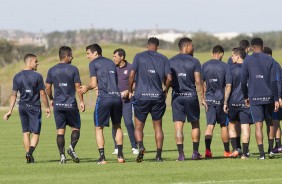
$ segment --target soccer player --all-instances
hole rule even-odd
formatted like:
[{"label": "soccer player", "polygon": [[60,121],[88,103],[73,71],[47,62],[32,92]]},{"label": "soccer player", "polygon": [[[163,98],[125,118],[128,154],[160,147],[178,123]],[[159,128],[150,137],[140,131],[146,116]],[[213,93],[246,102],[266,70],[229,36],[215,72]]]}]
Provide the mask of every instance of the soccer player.
[{"label": "soccer player", "polygon": [[97,162],[97,164],[106,164],[106,159],[104,149],[104,136],[103,132],[104,128],[109,126],[109,119],[111,116],[112,123],[116,133],[115,140],[117,145],[118,151],[118,162],[123,163],[125,162],[122,151],[123,147],[123,135],[121,127],[122,110],[122,106],[121,93],[119,92],[118,83],[117,85],[118,79],[116,69],[114,62],[102,56],[102,51],[101,47],[97,44],[93,44],[86,47],[87,58],[91,61],[89,65],[90,77],[90,81],[89,85],[81,86],[80,93],[85,93],[89,90],[96,89],[98,88],[98,93],[94,115],[94,120],[96,136],[96,141],[98,146],[100,157]]},{"label": "soccer player", "polygon": [[198,151],[199,146],[200,134],[199,117],[200,119],[200,109],[199,105],[198,94],[200,95],[202,102],[204,99],[204,97],[201,80],[201,65],[199,61],[192,56],[194,51],[192,41],[190,38],[185,37],[180,39],[178,45],[180,53],[169,60],[172,74],[172,105],[173,119],[175,130],[175,140],[177,145],[179,156],[177,161],[184,161],[185,157],[183,147],[184,138],[183,129],[185,121],[191,122],[192,130],[191,134],[193,145],[193,149],[192,160],[198,160],[202,158]]},{"label": "soccer player", "polygon": [[9,111],[4,115],[3,119],[7,121],[12,114],[14,106],[16,102],[18,90],[20,92],[19,113],[21,121],[23,136],[23,140],[24,146],[26,153],[26,157],[27,163],[34,163],[33,153],[37,145],[38,145],[41,128],[41,118],[42,114],[41,109],[40,96],[46,108],[46,116],[49,117],[50,115],[50,110],[47,97],[45,92],[45,88],[42,75],[36,72],[38,64],[37,57],[33,54],[26,54],[24,58],[25,68],[20,72],[15,75],[13,81],[13,91],[11,97]]},{"label": "soccer player", "polygon": [[[171,84],[171,73],[168,59],[164,56],[157,52],[159,44],[159,40],[155,37],[148,38],[147,47],[148,50],[140,53],[136,54],[132,65],[132,69],[130,73],[129,82],[129,97],[131,97],[133,92],[133,84],[135,80],[135,91],[133,99],[134,112],[135,118],[135,137],[138,144],[139,149],[139,153],[136,159],[136,162],[142,162],[145,150],[143,143],[144,132],[143,132],[147,116],[150,113],[152,117],[153,125],[155,132],[155,139],[157,148],[156,161],[159,162],[163,161],[161,154],[162,153],[163,141],[164,137],[162,127],[162,118],[165,111],[166,107],[165,99]],[[163,82],[165,85],[165,90],[163,90],[162,86]]]},{"label": "soccer player", "polygon": [[238,136],[236,130],[236,126],[237,124],[241,125],[242,134],[243,152],[241,159],[245,159],[249,156],[248,154],[249,150],[248,150],[250,134],[250,123],[252,123],[252,119],[249,106],[246,106],[241,88],[241,74],[242,64],[245,57],[246,53],[244,48],[239,47],[232,49],[232,54],[231,58],[232,58],[234,64],[230,66],[231,70],[230,69],[230,74],[227,74],[232,76],[232,84],[231,93],[227,91],[225,93],[224,105],[224,109],[225,113],[228,113],[228,117],[230,122],[228,127],[230,140],[231,140],[231,144],[233,148],[233,157],[237,157],[239,153],[237,143],[237,138]]},{"label": "soccer player", "polygon": [[[248,40],[241,40],[239,43],[239,47],[244,49],[246,53],[246,57],[247,57],[250,50],[251,49],[250,44]],[[228,59],[228,63],[230,66],[234,64],[234,63],[231,57]]]},{"label": "soccer player", "polygon": [[230,69],[229,65],[221,61],[224,54],[224,50],[221,45],[216,45],[212,50],[212,59],[208,61],[202,65],[202,79],[204,83],[205,98],[205,102],[202,103],[205,105],[206,111],[206,115],[207,125],[205,133],[205,138],[206,152],[205,154],[206,158],[211,158],[212,154],[210,146],[212,141],[213,131],[216,123],[220,124],[221,130],[221,136],[224,146],[224,157],[231,157],[233,152],[230,152],[229,145],[228,129],[227,126],[228,125],[227,116],[223,111],[224,93],[225,88],[231,88],[232,79],[231,75],[228,75]]},{"label": "soccer player", "polygon": [[[116,66],[117,73],[118,79],[118,87],[121,94],[123,104],[122,113],[125,125],[126,126],[132,149],[132,153],[134,154],[138,154],[139,153],[134,135],[134,126],[132,118],[132,102],[128,97],[128,88],[129,84],[128,82],[129,74],[131,70],[131,64],[129,63],[125,60],[126,54],[125,50],[121,48],[117,49],[113,52],[113,60]],[[117,154],[118,152],[117,146],[115,141],[116,133],[114,128],[112,128],[112,136],[114,141],[115,147],[113,154]]]},{"label": "soccer player", "polygon": [[[260,38],[253,38],[251,42],[251,47],[253,54],[249,56],[245,59],[242,67],[241,86],[245,101],[246,105],[250,105],[250,109],[252,114],[253,120],[255,122],[256,132],[256,139],[260,155],[257,159],[265,159],[265,156],[263,144],[263,122],[265,119],[270,130],[271,130],[270,125],[271,126],[273,110],[276,112],[279,108],[277,83],[276,74],[276,65],[274,60],[269,56],[263,53],[263,40]],[[273,158],[274,156],[273,152],[272,152],[274,140],[274,131],[269,131],[269,146],[270,150],[269,154],[269,158]]]},{"label": "soccer player", "polygon": [[[76,92],[78,93],[79,101],[80,101],[79,106],[83,113],[85,109],[83,98],[83,96],[77,92],[80,89],[81,83],[79,72],[77,67],[70,65],[73,59],[72,52],[71,48],[67,46],[62,46],[59,50],[59,56],[60,62],[48,70],[46,82],[46,91],[52,105],[54,109],[54,116],[56,124],[57,134],[57,144],[60,156],[60,163],[66,163],[65,150],[65,137],[66,125],[70,126],[72,131],[71,136],[71,142],[69,148],[67,152],[71,157],[74,162],[79,163],[79,159],[75,151],[75,147],[79,139],[80,135],[81,122],[80,117],[79,110],[77,106],[76,96]],[[52,84],[54,87],[54,98],[52,91]]]},{"label": "soccer player", "polygon": [[[275,143],[276,143],[274,148],[272,152],[275,153],[277,153],[282,152],[281,141],[281,132],[280,121],[282,118],[282,109],[280,108],[279,109],[279,111],[273,113],[273,122],[275,138]],[[282,72],[281,67],[279,63],[275,61],[277,72],[278,89],[279,99],[280,106],[281,107],[282,102],[281,99],[281,74]],[[263,52],[268,55],[272,57],[272,49],[268,47],[264,47]]]}]

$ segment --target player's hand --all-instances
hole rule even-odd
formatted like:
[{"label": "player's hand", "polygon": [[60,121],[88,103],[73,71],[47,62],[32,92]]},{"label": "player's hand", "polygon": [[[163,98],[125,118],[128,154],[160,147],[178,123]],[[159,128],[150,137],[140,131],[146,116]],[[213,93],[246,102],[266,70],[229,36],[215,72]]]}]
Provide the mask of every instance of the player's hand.
[{"label": "player's hand", "polygon": [[8,120],[12,113],[10,110],[9,112],[4,115],[3,118],[4,120]]},{"label": "player's hand", "polygon": [[282,109],[282,99],[280,97],[279,99],[279,104]]},{"label": "player's hand", "polygon": [[88,90],[88,87],[86,85],[82,85],[81,87],[80,85],[80,88],[78,92],[81,94],[85,94]]},{"label": "player's hand", "polygon": [[52,107],[54,106],[53,101],[54,100],[50,100],[49,102],[51,108]]},{"label": "player's hand", "polygon": [[228,110],[228,105],[226,104],[224,104],[223,109],[226,114],[228,114],[229,108]]},{"label": "player's hand", "polygon": [[51,115],[51,111],[50,108],[46,108],[46,116],[48,119]]},{"label": "player's hand", "polygon": [[128,98],[129,94],[129,92],[130,91],[126,90],[122,92],[121,93],[121,97],[124,99]]},{"label": "player's hand", "polygon": [[245,103],[247,107],[250,107],[250,103],[249,98],[247,99],[245,99]]},{"label": "player's hand", "polygon": [[206,113],[208,110],[208,106],[205,100],[202,100],[202,104],[205,108]]},{"label": "player's hand", "polygon": [[85,110],[85,105],[82,101],[80,104],[80,108],[83,113]]},{"label": "player's hand", "polygon": [[134,93],[130,92],[128,94],[128,99],[130,100],[132,98],[133,94]]},{"label": "player's hand", "polygon": [[280,106],[278,101],[275,101],[275,102],[274,106],[275,104],[274,112],[277,112],[279,110]]}]

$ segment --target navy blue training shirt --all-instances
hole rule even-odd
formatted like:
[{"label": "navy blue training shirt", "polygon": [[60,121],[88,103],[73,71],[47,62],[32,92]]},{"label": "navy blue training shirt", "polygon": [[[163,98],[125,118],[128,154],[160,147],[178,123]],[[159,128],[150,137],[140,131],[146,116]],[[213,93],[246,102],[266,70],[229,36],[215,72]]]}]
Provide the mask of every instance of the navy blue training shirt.
[{"label": "navy blue training shirt", "polygon": [[282,70],[280,64],[279,63],[275,61],[276,67],[276,73],[277,71],[276,75],[278,90],[278,97],[281,98],[281,81],[282,83],[281,78],[282,77],[281,74]]},{"label": "navy blue training shirt", "polygon": [[241,78],[242,64],[236,63],[231,66],[230,67],[230,75],[232,75],[232,87],[230,96],[228,102],[229,109],[237,109],[248,108],[245,103],[245,102],[241,88]]},{"label": "navy blue training shirt", "polygon": [[194,73],[197,72],[201,72],[201,66],[200,61],[189,55],[185,54],[178,54],[169,60],[171,70],[172,74],[172,81],[173,95],[180,96],[184,96],[189,97],[193,99],[197,99],[198,98],[196,89]]},{"label": "navy blue training shirt", "polygon": [[47,76],[46,83],[55,85],[54,86],[54,98],[53,100],[54,104],[54,108],[59,109],[73,109],[77,108],[75,83],[81,83],[78,68],[70,64],[66,63],[60,63],[56,65],[49,69]]},{"label": "navy blue training shirt", "polygon": [[98,95],[100,96],[109,97],[116,96],[120,96],[120,94],[117,81],[118,79],[117,73],[116,71],[116,67],[113,61],[109,59],[102,56],[101,56],[91,61],[89,65],[90,77],[94,77],[93,76],[97,77],[98,87]]},{"label": "navy blue training shirt", "polygon": [[202,80],[207,83],[206,84],[206,90],[205,94],[206,98],[206,101],[208,105],[223,105],[225,88],[226,84],[231,84],[232,82],[232,76],[227,74],[230,74],[230,66],[224,62],[219,60],[218,60],[213,59],[208,61],[202,65]]},{"label": "navy blue training shirt", "polygon": [[277,74],[276,66],[275,62],[273,58],[263,53],[254,53],[245,59],[243,64],[242,71],[241,83],[242,87],[242,91],[245,99],[250,98],[250,105],[257,105],[273,103],[274,100],[278,102],[278,91],[276,74]]},{"label": "navy blue training shirt", "polygon": [[163,81],[166,75],[170,74],[171,73],[168,59],[163,55],[157,52],[148,50],[137,54],[136,55],[133,62],[132,67],[132,71],[133,69],[136,73],[135,81],[136,83],[134,96],[136,99],[145,100],[159,99],[164,98],[164,95],[162,87]]},{"label": "navy blue training shirt", "polygon": [[129,89],[129,76],[131,69],[131,64],[126,61],[124,66],[122,67],[116,66],[117,75],[118,77],[118,87],[120,92],[122,92]]},{"label": "navy blue training shirt", "polygon": [[[236,63],[233,63],[233,61],[231,57],[229,58],[227,63],[231,66]],[[246,54],[245,59],[250,55]]]},{"label": "navy blue training shirt", "polygon": [[22,71],[16,74],[13,79],[13,91],[20,91],[20,99],[19,104],[21,105],[40,106],[40,90],[44,90],[45,88],[42,75],[32,70],[22,70]]}]

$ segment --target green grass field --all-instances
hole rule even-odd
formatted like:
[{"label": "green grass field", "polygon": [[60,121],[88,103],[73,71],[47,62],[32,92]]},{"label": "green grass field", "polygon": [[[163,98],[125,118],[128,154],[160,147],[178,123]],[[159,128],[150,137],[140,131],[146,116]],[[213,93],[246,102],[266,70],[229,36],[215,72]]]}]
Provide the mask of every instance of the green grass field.
[{"label": "green grass field", "polygon": [[[171,116],[171,108],[168,107],[163,120],[163,126],[165,137],[163,151],[163,157],[165,161],[161,163],[154,162],[156,152],[153,129],[151,121],[149,116],[145,129],[145,135],[144,142],[147,152],[144,157],[145,162],[139,163],[135,163],[136,156],[131,153],[130,145],[126,130],[123,125],[124,135],[124,155],[126,159],[126,164],[121,164],[117,163],[116,156],[111,154],[113,150],[113,142],[111,136],[111,128],[105,128],[105,150],[108,163],[105,165],[97,165],[95,161],[98,159],[99,155],[94,137],[92,111],[92,107],[88,107],[87,111],[81,114],[82,121],[81,138],[75,150],[82,161],[78,164],[74,163],[67,154],[68,161],[65,165],[59,164],[59,156],[56,143],[56,134],[54,118],[53,116],[48,119],[43,117],[42,131],[39,145],[34,154],[36,164],[26,164],[25,156],[22,141],[21,127],[17,109],[9,121],[5,121],[1,120],[0,127],[1,131],[0,150],[1,165],[0,166],[0,183],[90,183],[278,183],[282,181],[282,177],[281,173],[282,167],[281,163],[282,155],[277,155],[275,159],[257,160],[258,153],[253,132],[251,137],[250,150],[253,155],[249,160],[231,159],[227,159],[223,158],[223,145],[221,142],[219,126],[216,126],[213,141],[211,147],[214,155],[213,159],[194,161],[190,160],[192,153],[192,145],[190,136],[191,128],[187,123],[185,127],[185,139],[184,148],[186,155],[187,161],[181,162],[176,161],[178,154],[174,139],[174,128]],[[201,116],[201,134],[200,153],[204,155],[204,143],[205,115],[202,109]],[[69,144],[70,138],[70,130],[68,127],[66,137],[66,148]],[[2,109],[1,116],[5,113]],[[254,132],[254,125],[251,130]],[[265,150],[267,145],[265,140]]]},{"label": "green grass field", "polygon": [[[34,154],[36,164],[26,164],[22,140],[20,120],[16,108],[12,116],[9,121],[3,121],[2,117],[8,108],[1,108],[0,113],[1,117],[0,122],[1,135],[0,144],[0,183],[94,183],[280,183],[282,180],[282,166],[281,162],[282,154],[276,156],[278,157],[272,160],[268,159],[260,161],[256,160],[258,152],[254,136],[254,126],[252,126],[252,134],[250,146],[250,150],[253,155],[249,160],[231,159],[223,159],[223,146],[220,136],[220,128],[216,125],[213,141],[211,147],[214,155],[213,159],[197,161],[190,160],[192,153],[192,145],[190,136],[191,132],[191,127],[187,123],[185,127],[185,140],[184,147],[187,161],[183,162],[176,162],[178,154],[174,139],[174,127],[172,122],[171,108],[169,98],[167,102],[168,106],[163,121],[163,126],[165,137],[163,151],[163,157],[165,161],[162,163],[155,163],[154,160],[156,152],[153,128],[149,116],[145,129],[145,135],[144,142],[147,152],[144,157],[145,161],[142,163],[135,163],[136,156],[131,153],[130,145],[126,130],[124,127],[124,152],[126,160],[126,164],[118,164],[115,156],[111,154],[113,150],[113,142],[111,136],[111,128],[105,128],[105,135],[106,143],[105,148],[108,164],[104,165],[97,165],[96,162],[99,156],[94,136],[93,115],[95,97],[93,92],[89,92],[85,97],[87,111],[81,114],[82,122],[81,136],[76,151],[82,162],[78,164],[74,163],[69,159],[66,165],[59,164],[59,154],[57,149],[55,124],[53,116],[48,119],[44,117],[39,145]],[[1,103],[7,105],[9,97],[11,93],[11,85],[13,76],[23,68],[23,63],[17,63],[12,65],[6,66],[0,69]],[[73,64],[79,68],[83,84],[89,82],[88,61],[85,55],[84,49],[74,50],[74,57]],[[110,45],[102,45],[104,56],[112,58],[112,51],[119,47],[123,47],[127,52],[127,60],[132,61],[135,54],[144,50],[146,48],[133,48],[128,46]],[[58,55],[39,57],[40,64],[37,70],[46,78],[47,70],[58,62]],[[204,155],[204,133],[206,124],[204,112],[202,108],[201,115],[201,132],[200,153]],[[210,59],[210,53],[199,53],[195,52],[195,57],[199,59],[202,63]],[[159,50],[169,58],[178,53],[178,51],[169,51]],[[282,52],[274,51],[274,57],[278,58],[278,62],[282,63]],[[66,146],[68,146],[70,139],[70,131],[68,128],[66,136]],[[230,52],[226,52],[224,62],[229,58]],[[267,141],[264,139],[265,147],[267,151]]]}]

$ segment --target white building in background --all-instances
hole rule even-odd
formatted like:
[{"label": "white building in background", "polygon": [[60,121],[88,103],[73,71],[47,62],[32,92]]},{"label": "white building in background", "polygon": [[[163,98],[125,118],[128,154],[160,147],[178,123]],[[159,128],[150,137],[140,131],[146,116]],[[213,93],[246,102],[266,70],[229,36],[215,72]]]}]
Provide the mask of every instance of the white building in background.
[{"label": "white building in background", "polygon": [[246,33],[230,32],[226,32],[224,33],[213,33],[211,34],[219,39],[219,40],[230,39],[234,38],[240,35],[241,34],[246,35],[251,37],[254,35],[251,33]]}]

